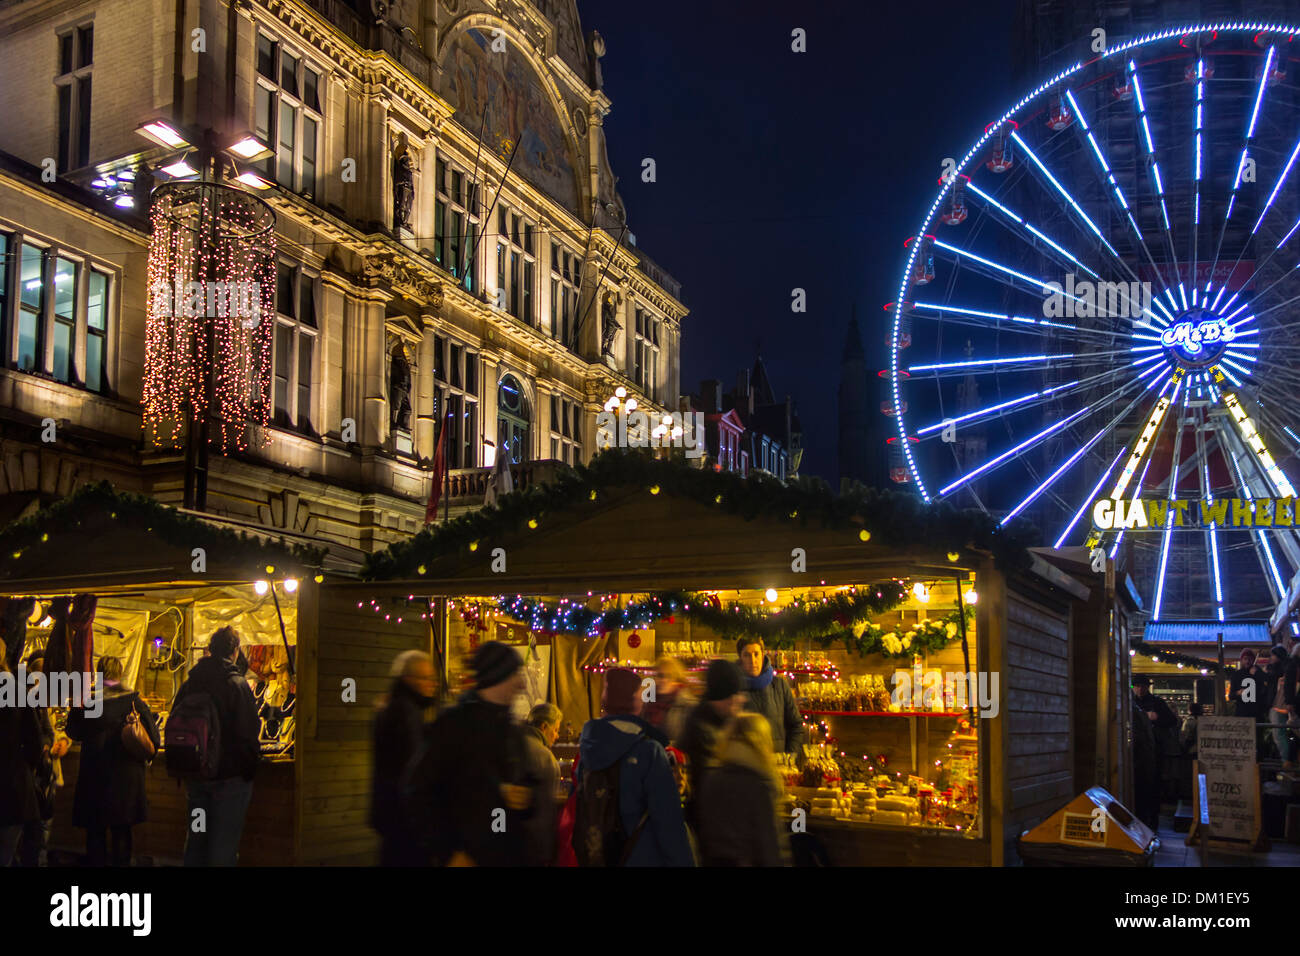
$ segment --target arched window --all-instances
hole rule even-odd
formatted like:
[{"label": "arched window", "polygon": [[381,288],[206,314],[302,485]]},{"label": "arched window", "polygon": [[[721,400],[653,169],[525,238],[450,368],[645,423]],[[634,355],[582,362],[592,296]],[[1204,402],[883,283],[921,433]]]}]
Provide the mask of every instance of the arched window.
[{"label": "arched window", "polygon": [[501,381],[498,392],[498,443],[502,454],[507,455],[512,463],[520,463],[528,460],[530,447],[529,438],[529,411],[526,397],[520,384],[513,376],[507,375]]}]

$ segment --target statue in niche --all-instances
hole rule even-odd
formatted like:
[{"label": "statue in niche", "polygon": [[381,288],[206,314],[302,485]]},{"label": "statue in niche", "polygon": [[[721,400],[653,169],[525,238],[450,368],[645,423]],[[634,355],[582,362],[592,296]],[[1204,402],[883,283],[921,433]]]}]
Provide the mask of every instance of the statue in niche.
[{"label": "statue in niche", "polygon": [[414,197],[414,163],[403,135],[399,140],[394,154],[392,166],[393,192],[393,226],[395,231],[410,227],[410,218]]},{"label": "statue in niche", "polygon": [[409,432],[411,421],[411,405],[410,401],[411,381],[410,367],[400,347],[392,352],[390,372],[389,402],[391,413],[391,428]]},{"label": "statue in niche", "polygon": [[614,294],[610,293],[602,296],[602,356],[612,356],[614,341],[618,331],[622,328],[616,317],[616,309],[617,301]]}]

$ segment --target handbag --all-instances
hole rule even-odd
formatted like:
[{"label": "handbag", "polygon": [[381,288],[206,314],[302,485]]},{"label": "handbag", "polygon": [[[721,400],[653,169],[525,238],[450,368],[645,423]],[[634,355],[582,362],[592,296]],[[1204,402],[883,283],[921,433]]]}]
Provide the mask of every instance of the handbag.
[{"label": "handbag", "polygon": [[153,742],[136,709],[134,700],[131,711],[126,715],[121,732],[121,741],[124,749],[128,755],[145,763],[151,762],[156,752]]}]

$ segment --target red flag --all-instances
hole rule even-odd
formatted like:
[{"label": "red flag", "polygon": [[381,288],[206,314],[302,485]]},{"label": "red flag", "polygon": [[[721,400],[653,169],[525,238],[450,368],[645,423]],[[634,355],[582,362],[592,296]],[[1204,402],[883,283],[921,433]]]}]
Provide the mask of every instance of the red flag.
[{"label": "red flag", "polygon": [[425,522],[426,526],[435,521],[446,470],[445,447],[446,434],[450,420],[444,420],[443,427],[440,432],[434,458],[432,485],[426,508]]}]

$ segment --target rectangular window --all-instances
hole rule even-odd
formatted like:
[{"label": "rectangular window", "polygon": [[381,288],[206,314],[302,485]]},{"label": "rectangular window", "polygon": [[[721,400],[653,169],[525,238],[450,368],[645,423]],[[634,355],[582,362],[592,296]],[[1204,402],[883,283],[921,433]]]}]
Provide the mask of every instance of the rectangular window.
[{"label": "rectangular window", "polygon": [[550,422],[551,458],[572,465],[581,461],[579,420],[581,413],[581,405],[558,394],[551,394],[551,418]]},{"label": "rectangular window", "polygon": [[54,294],[53,363],[51,371],[56,380],[66,383],[72,380],[72,361],[76,327],[76,293],[77,271],[76,263],[60,257],[55,259],[54,276]]},{"label": "rectangular window", "polygon": [[433,259],[445,270],[461,280],[461,284],[467,291],[475,292],[477,288],[475,256],[478,231],[477,187],[465,172],[455,168],[446,158],[438,157],[435,162],[435,179],[436,199]]},{"label": "rectangular window", "polygon": [[108,277],[103,273],[91,270],[88,277],[87,307],[86,311],[87,325],[85,387],[96,392],[103,391],[105,382],[108,294]]},{"label": "rectangular window", "polygon": [[501,207],[498,216],[498,289],[504,297],[505,311],[535,327],[537,320],[535,308],[536,274],[536,260],[533,250],[533,226],[518,213]]},{"label": "rectangular window", "polygon": [[298,339],[298,360],[297,375],[298,381],[297,410],[297,426],[305,430],[311,430],[311,383],[314,336],[300,332]]},{"label": "rectangular window", "polygon": [[551,263],[551,334],[566,347],[575,350],[576,323],[578,298],[576,256],[565,249],[557,242],[552,242]]},{"label": "rectangular window", "polygon": [[277,423],[286,426],[291,424],[291,412],[289,386],[293,353],[293,325],[279,322],[276,328],[274,374],[274,409]]},{"label": "rectangular window", "polygon": [[255,133],[274,153],[258,165],[264,175],[273,179],[285,189],[314,197],[319,173],[319,149],[322,124],[320,86],[321,73],[312,67],[299,55],[283,48],[282,44],[267,34],[259,32],[257,43],[257,82],[255,91],[253,124]]},{"label": "rectangular window", "polygon": [[20,271],[20,304],[18,322],[18,337],[17,368],[28,371],[37,370],[43,363],[43,343],[41,333],[43,314],[45,282],[43,251],[37,247],[24,244],[22,248]]},{"label": "rectangular window", "polygon": [[314,367],[316,329],[318,323],[315,304],[315,278],[299,267],[281,263],[277,265],[276,288],[276,307],[277,315],[272,357],[274,418],[278,426],[313,434],[312,410],[313,402],[312,382]]},{"label": "rectangular window", "polygon": [[90,123],[93,59],[93,24],[86,24],[58,36],[58,74],[54,80],[57,90],[59,170],[60,174],[89,164],[91,127]]},{"label": "rectangular window", "polygon": [[652,400],[656,398],[658,383],[659,336],[658,329],[660,320],[651,313],[640,308],[635,309],[632,377]]}]

